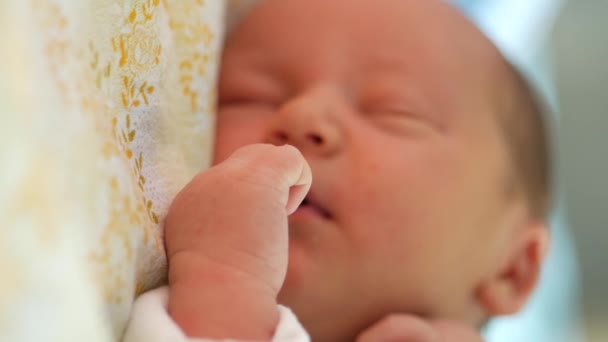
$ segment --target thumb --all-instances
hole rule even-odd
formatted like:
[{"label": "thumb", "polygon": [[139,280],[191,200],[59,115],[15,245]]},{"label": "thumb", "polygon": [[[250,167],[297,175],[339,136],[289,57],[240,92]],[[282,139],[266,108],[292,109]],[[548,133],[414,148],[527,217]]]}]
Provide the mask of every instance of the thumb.
[{"label": "thumb", "polygon": [[288,215],[292,214],[298,207],[303,200],[310,189],[312,181],[312,173],[309,165],[301,153],[296,147],[289,145],[278,146],[267,144],[255,144],[243,147],[234,152],[229,160],[247,165],[246,169],[250,173],[249,177],[254,179],[253,182],[258,183],[263,183],[280,191],[285,193],[284,204]]}]

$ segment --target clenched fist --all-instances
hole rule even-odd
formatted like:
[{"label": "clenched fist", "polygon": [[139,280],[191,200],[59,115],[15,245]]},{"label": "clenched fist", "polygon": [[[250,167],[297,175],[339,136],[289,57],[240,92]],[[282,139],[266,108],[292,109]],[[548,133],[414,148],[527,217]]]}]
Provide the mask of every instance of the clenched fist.
[{"label": "clenched fist", "polygon": [[285,278],[288,259],[288,216],[295,211],[310,189],[312,177],[309,165],[297,149],[289,145],[281,146],[258,144],[241,148],[223,162],[197,175],[177,196],[171,206],[165,222],[165,240],[169,266],[169,284],[170,288],[169,313],[188,336],[212,338],[255,339],[270,339],[278,321],[276,298]]}]

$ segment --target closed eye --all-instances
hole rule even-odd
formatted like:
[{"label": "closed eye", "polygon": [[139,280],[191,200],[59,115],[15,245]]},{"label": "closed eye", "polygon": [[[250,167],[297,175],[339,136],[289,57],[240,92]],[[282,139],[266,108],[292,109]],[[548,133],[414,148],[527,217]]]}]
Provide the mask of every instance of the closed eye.
[{"label": "closed eye", "polygon": [[220,96],[219,105],[223,107],[228,106],[261,106],[274,107],[278,105],[278,101],[269,97],[239,96]]},{"label": "closed eye", "polygon": [[365,114],[368,120],[369,120],[379,128],[396,135],[417,135],[430,133],[438,128],[432,120],[421,114],[401,108],[393,108],[387,107],[385,108],[379,108],[371,110],[367,110]]},{"label": "closed eye", "polygon": [[271,101],[259,98],[243,97],[223,97],[225,98],[220,98],[219,102],[220,106],[236,106],[257,105],[268,105],[274,103]]},{"label": "closed eye", "polygon": [[359,93],[358,105],[361,112],[370,120],[381,128],[396,133],[409,133],[432,129],[439,132],[444,130],[442,125],[429,102],[425,92],[414,82],[408,81],[408,76],[392,73],[388,75],[384,74],[375,75],[365,82]]},{"label": "closed eye", "polygon": [[245,106],[268,107],[275,107],[281,103],[282,95],[282,87],[277,81],[265,75],[245,71],[239,72],[234,71],[232,72],[225,72],[220,79],[219,86],[219,106]]}]

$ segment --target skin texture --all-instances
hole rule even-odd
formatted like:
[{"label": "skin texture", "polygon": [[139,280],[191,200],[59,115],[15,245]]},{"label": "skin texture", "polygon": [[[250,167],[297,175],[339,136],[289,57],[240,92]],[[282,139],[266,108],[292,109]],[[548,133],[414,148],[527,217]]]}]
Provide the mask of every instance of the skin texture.
[{"label": "skin texture", "polygon": [[225,162],[199,175],[181,191],[173,202],[166,220],[165,236],[169,261],[169,282],[170,288],[169,313],[188,336],[222,339],[227,338],[246,340],[266,340],[272,337],[278,321],[276,298],[284,280],[287,269],[288,225],[287,216],[295,211],[310,187],[311,181],[311,171],[301,153],[292,146],[279,147],[259,144],[240,148]]},{"label": "skin texture", "polygon": [[[238,317],[271,317],[270,303],[279,287],[278,300],[294,310],[315,341],[351,341],[368,330],[382,335],[395,326],[382,320],[393,312],[433,319],[446,319],[474,326],[491,315],[513,313],[520,308],[535,284],[546,240],[542,222],[532,222],[519,190],[507,188],[510,168],[505,145],[493,114],[504,97],[508,68],[492,44],[454,9],[440,0],[266,0],[246,18],[227,41],[220,78],[220,96],[214,169],[233,162],[229,157],[239,148],[253,144],[293,145],[301,152],[315,177],[307,200],[288,220],[288,238],[276,240],[281,228],[247,227],[247,220],[234,225],[230,214],[218,221],[226,227],[204,230],[218,241],[228,241],[250,228],[257,232],[238,244],[262,263],[244,262],[237,257],[222,258],[216,276],[201,276],[209,267],[197,266],[180,271],[181,263],[170,260],[171,313],[178,316],[188,301],[187,293],[222,292],[215,279],[225,277],[225,269],[239,268],[250,276],[243,290],[260,294],[260,288],[271,288],[260,297],[263,303],[251,303],[252,310]],[[237,201],[234,196],[252,187],[277,188],[267,177],[229,188],[218,173],[202,185],[195,181],[184,190],[193,192],[193,203],[216,193],[235,202],[197,216],[196,209],[171,213],[166,228],[186,240],[203,239],[192,227],[208,225],[207,217],[231,211],[264,213],[264,222],[279,222],[287,216],[284,202],[292,184],[284,183],[275,191]],[[284,256],[265,252],[263,240],[289,243],[287,275],[279,262],[274,274],[266,269]],[[258,323],[266,328],[261,332],[248,331],[249,339],[268,334],[276,316]],[[245,169],[263,168],[278,162],[274,157],[262,157]],[[209,252],[204,248],[180,247],[199,256]],[[189,278],[177,292],[171,279]],[[274,210],[256,208],[265,200],[275,204]],[[279,177],[288,170],[283,165],[272,176]],[[182,323],[193,317],[192,312],[184,311]],[[168,250],[177,243],[167,236]],[[177,199],[171,209],[186,205]]]}]

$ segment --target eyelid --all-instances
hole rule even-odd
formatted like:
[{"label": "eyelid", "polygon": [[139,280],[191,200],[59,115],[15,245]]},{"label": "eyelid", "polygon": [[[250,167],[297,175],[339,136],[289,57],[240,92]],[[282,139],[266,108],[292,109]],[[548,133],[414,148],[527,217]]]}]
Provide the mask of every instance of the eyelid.
[{"label": "eyelid", "polygon": [[275,79],[262,75],[244,73],[237,75],[226,75],[224,80],[220,84],[219,99],[220,103],[235,102],[264,102],[278,104],[282,102],[283,96],[282,86]]},{"label": "eyelid", "polygon": [[259,94],[240,94],[236,94],[220,95],[219,100],[220,104],[236,103],[259,102],[274,104],[278,105],[281,101],[274,96],[263,95]]},{"label": "eyelid", "polygon": [[375,110],[372,114],[374,115],[383,114],[398,115],[402,115],[404,118],[415,119],[423,121],[427,121],[427,119],[422,115],[418,113],[408,109],[402,108],[396,108],[398,107],[392,108],[389,107],[385,108],[379,108]]},{"label": "eyelid", "polygon": [[219,96],[219,103],[224,105],[229,104],[259,103],[271,104],[269,105],[278,106],[283,100],[281,95],[275,92],[257,89],[255,87],[247,86],[249,87],[242,86],[230,88],[221,92]]},{"label": "eyelid", "polygon": [[441,131],[442,129],[438,122],[429,116],[419,112],[420,111],[413,110],[404,105],[381,105],[364,107],[363,112],[367,115],[375,116],[382,115],[399,116],[403,116],[403,120],[413,120],[418,122],[418,123],[426,125],[435,130]]},{"label": "eyelid", "polygon": [[401,114],[409,116],[418,116],[412,109],[407,106],[403,104],[392,104],[389,102],[384,101],[374,104],[363,104],[361,107],[362,112],[369,115],[388,114]]}]

